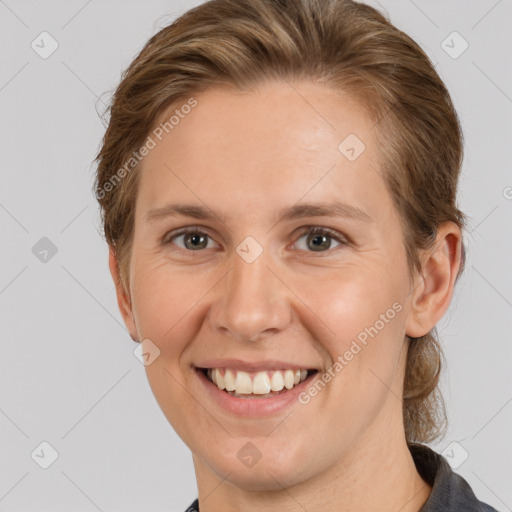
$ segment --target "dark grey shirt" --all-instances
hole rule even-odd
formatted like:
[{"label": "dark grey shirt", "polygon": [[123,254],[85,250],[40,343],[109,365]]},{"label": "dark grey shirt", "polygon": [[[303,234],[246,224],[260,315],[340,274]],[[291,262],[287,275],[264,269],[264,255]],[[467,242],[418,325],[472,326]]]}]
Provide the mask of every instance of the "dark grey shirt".
[{"label": "dark grey shirt", "polygon": [[[422,478],[432,486],[431,494],[419,512],[498,512],[496,509],[478,500],[466,480],[454,472],[445,458],[424,444],[411,444],[409,448],[418,471]],[[185,512],[200,512],[197,498]]]}]

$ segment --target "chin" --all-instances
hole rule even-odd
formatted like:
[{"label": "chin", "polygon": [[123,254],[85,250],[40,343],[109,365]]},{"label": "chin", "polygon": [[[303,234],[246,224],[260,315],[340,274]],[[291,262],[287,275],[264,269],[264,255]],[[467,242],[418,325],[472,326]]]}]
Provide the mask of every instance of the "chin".
[{"label": "chin", "polygon": [[233,439],[231,445],[212,459],[211,447],[205,458],[214,472],[234,485],[247,491],[275,491],[294,486],[312,477],[314,470],[314,465],[310,459],[312,451],[308,450],[301,451],[297,446],[301,443],[292,443],[288,442],[281,448],[272,445],[270,438],[261,438],[255,439],[245,438],[244,440]]}]

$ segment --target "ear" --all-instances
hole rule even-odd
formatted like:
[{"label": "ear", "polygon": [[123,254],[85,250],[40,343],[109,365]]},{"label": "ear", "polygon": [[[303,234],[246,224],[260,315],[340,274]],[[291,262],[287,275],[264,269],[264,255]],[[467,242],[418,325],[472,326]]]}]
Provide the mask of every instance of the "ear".
[{"label": "ear", "polygon": [[423,336],[433,328],[446,312],[450,304],[456,279],[461,268],[462,242],[462,235],[459,227],[454,222],[446,222],[439,225],[435,243],[432,249],[426,251],[422,257],[422,273],[415,281],[411,296],[410,309],[406,323],[406,335],[415,338]]},{"label": "ear", "polygon": [[119,309],[132,340],[137,342],[140,341],[138,338],[137,330],[134,319],[130,297],[128,292],[125,288],[120,278],[119,267],[117,257],[113,248],[109,245],[109,267],[111,275],[115,284],[118,305]]}]

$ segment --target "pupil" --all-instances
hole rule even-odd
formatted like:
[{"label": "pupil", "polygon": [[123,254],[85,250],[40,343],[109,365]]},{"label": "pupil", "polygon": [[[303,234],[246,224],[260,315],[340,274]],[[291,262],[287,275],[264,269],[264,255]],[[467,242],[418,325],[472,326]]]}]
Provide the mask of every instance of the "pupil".
[{"label": "pupil", "polygon": [[[202,248],[204,244],[205,240],[205,236],[194,234],[192,234],[187,237],[187,241],[191,241],[191,245],[190,246],[187,244],[188,247],[193,249]],[[198,245],[197,242],[202,243],[202,245]]]},{"label": "pupil", "polygon": [[[316,234],[311,236],[313,237],[309,240],[313,242],[313,246],[316,251],[316,248],[322,248],[322,244],[324,244],[324,248],[328,249],[330,246],[330,241],[329,241],[327,236],[325,235],[320,235]],[[317,241],[318,239],[322,240],[318,243]]]}]

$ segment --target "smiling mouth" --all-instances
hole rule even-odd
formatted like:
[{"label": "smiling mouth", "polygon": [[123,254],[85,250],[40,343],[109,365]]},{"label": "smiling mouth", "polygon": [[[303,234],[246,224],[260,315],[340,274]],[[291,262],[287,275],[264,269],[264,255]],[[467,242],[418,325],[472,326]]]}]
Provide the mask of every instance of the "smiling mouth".
[{"label": "smiling mouth", "polygon": [[209,381],[219,389],[234,397],[243,398],[267,398],[285,393],[298,385],[311,378],[318,372],[316,369],[309,369],[293,370],[289,369],[281,370],[250,372],[229,368],[198,368],[206,377]]}]

